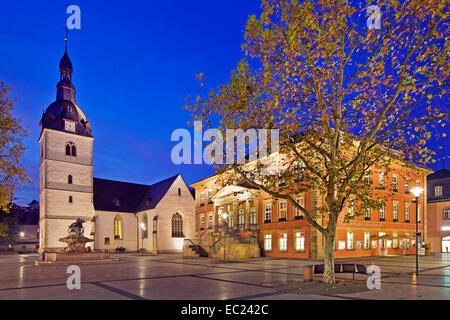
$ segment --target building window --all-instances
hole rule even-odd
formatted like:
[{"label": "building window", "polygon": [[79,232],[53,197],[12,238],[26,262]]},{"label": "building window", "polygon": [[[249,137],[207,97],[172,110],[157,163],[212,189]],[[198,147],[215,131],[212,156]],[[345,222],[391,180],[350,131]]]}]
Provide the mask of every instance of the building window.
[{"label": "building window", "polygon": [[392,184],[393,188],[393,191],[396,192],[398,191],[398,179],[396,175],[393,175],[393,180]]},{"label": "building window", "polygon": [[69,196],[69,203],[73,203],[73,199],[72,196]]},{"label": "building window", "polygon": [[418,178],[416,181],[416,187],[420,187],[420,181]]},{"label": "building window", "polygon": [[181,196],[181,188],[178,188],[178,196]]},{"label": "building window", "polygon": [[251,207],[250,210],[250,225],[255,225],[257,224],[256,217],[256,207]]},{"label": "building window", "polygon": [[450,220],[450,208],[445,208],[444,211],[444,215],[441,217],[445,220]]},{"label": "building window", "polygon": [[287,201],[285,200],[281,200],[283,201],[279,201],[278,219],[280,221],[286,221],[287,213]]},{"label": "building window", "polygon": [[172,218],[172,237],[184,237],[183,228],[183,219],[182,217],[179,213],[175,213]]},{"label": "building window", "polygon": [[208,190],[208,204],[211,204],[212,202],[212,194],[213,196],[212,190]]},{"label": "building window", "polygon": [[244,209],[239,209],[238,220],[238,224],[240,225],[244,225],[245,223],[245,214]]},{"label": "building window", "polygon": [[158,223],[158,216],[154,216],[153,221],[153,233],[157,233]]},{"label": "building window", "polygon": [[110,245],[110,238],[109,237],[105,237],[104,240],[104,244],[106,245]]},{"label": "building window", "polygon": [[203,206],[205,202],[205,196],[204,192],[201,192],[200,195],[200,206]]},{"label": "building window", "polygon": [[298,251],[304,251],[305,249],[305,236],[304,232],[296,232],[295,237],[295,250]]},{"label": "building window", "polygon": [[397,233],[393,233],[393,237],[394,239],[392,241],[392,246],[395,250],[396,249],[399,247],[399,241],[397,237],[398,235]]},{"label": "building window", "polygon": [[352,232],[347,232],[347,249],[349,250],[353,250],[354,248],[353,244],[354,240],[354,233]]},{"label": "building window", "polygon": [[409,203],[405,203],[405,222],[409,223],[410,221],[410,205]]},{"label": "building window", "polygon": [[377,248],[377,240],[372,240],[372,248]]},{"label": "building window", "polygon": [[287,251],[287,233],[280,233],[279,238],[279,251]]},{"label": "building window", "polygon": [[[302,219],[304,218],[304,214],[303,213],[300,209],[296,208],[294,209],[295,215],[295,219]],[[305,208],[305,199],[303,195],[302,197],[296,198],[296,203],[300,205],[301,207]]]},{"label": "building window", "polygon": [[354,201],[349,201],[347,207],[347,214],[349,217],[353,217],[354,215]]},{"label": "building window", "polygon": [[364,176],[364,181],[366,185],[370,185],[371,181],[370,176],[370,171],[367,171]]},{"label": "building window", "polygon": [[365,213],[365,220],[370,220],[371,218],[371,208],[366,208]]},{"label": "building window", "polygon": [[407,178],[405,178],[405,193],[408,194],[409,194],[409,179]]},{"label": "building window", "polygon": [[205,216],[202,214],[200,217],[200,230],[204,230],[205,224]]},{"label": "building window", "polygon": [[272,205],[270,204],[265,204],[265,223],[270,223],[272,218]]},{"label": "building window", "polygon": [[114,219],[114,238],[115,240],[119,240],[123,239],[123,224],[122,219],[120,216],[116,216]]},{"label": "building window", "polygon": [[380,221],[385,221],[385,206],[383,205],[379,210],[379,215]]},{"label": "building window", "polygon": [[378,184],[380,188],[386,187],[385,186],[385,177],[384,172],[380,172],[379,175],[379,182]]},{"label": "building window", "polygon": [[68,184],[72,184],[73,182],[72,176],[70,174],[68,177]]},{"label": "building window", "polygon": [[419,203],[418,210],[418,221],[420,224],[421,220],[421,206]]},{"label": "building window", "polygon": [[443,219],[445,220],[449,220],[450,218],[450,208],[445,208],[447,209],[444,209],[443,215]]},{"label": "building window", "polygon": [[345,248],[346,241],[342,240],[339,240],[338,243],[338,249],[340,250],[344,250]]},{"label": "building window", "polygon": [[386,248],[392,248],[392,240],[386,240]]},{"label": "building window", "polygon": [[66,155],[70,156],[71,154],[71,148],[70,144],[66,144]]},{"label": "building window", "polygon": [[234,227],[234,213],[231,213],[230,216],[230,227]]},{"label": "building window", "polygon": [[435,192],[434,196],[437,197],[443,196],[442,195],[442,186],[436,186],[434,189],[434,194]]},{"label": "building window", "polygon": [[147,216],[145,213],[142,220],[143,226],[144,224],[144,229],[141,231],[143,232],[142,237],[146,239],[148,238],[148,221]]},{"label": "building window", "polygon": [[270,234],[266,234],[264,237],[264,250],[267,251],[272,251],[272,235]]},{"label": "building window", "polygon": [[72,155],[73,156],[75,157],[77,152],[76,147],[75,145],[72,145],[72,153],[71,151]]},{"label": "building window", "polygon": [[398,207],[398,202],[393,202],[393,221],[396,222],[398,221],[398,211],[399,205]]},{"label": "building window", "polygon": [[210,229],[212,228],[213,220],[213,216],[214,215],[210,214],[208,216],[208,228]]},{"label": "building window", "polygon": [[115,197],[114,197],[112,201],[113,205],[117,207],[121,206],[120,205],[120,203],[119,198]]},{"label": "building window", "polygon": [[370,249],[370,232],[364,232],[364,249]]}]

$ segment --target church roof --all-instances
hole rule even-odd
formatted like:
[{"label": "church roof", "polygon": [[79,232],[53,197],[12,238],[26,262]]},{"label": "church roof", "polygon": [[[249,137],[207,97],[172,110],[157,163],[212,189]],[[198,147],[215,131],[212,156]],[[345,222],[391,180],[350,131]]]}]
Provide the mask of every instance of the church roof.
[{"label": "church roof", "polygon": [[94,209],[100,211],[129,212],[135,213],[139,211],[155,208],[180,174],[174,176],[151,185],[146,185],[124,182],[95,178],[93,179],[94,193]]},{"label": "church roof", "polygon": [[67,52],[67,47],[66,50],[63,56],[60,60],[59,68],[61,73],[73,74],[73,69],[72,64]]}]

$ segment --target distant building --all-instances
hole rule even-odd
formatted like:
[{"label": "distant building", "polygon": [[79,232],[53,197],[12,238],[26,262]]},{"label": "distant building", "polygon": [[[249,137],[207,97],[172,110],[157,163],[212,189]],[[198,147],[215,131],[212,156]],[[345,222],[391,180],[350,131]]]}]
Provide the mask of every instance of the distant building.
[{"label": "distant building", "polygon": [[35,252],[39,245],[39,203],[36,201],[32,201],[27,207],[23,206],[14,205],[9,213],[10,217],[7,221],[3,221],[12,229],[14,236],[10,244],[8,240],[4,239],[0,243],[0,251],[6,251],[22,253],[28,253]]},{"label": "distant building", "polygon": [[427,176],[427,180],[428,190],[427,194],[428,220],[428,237],[431,247],[432,252],[450,252],[450,170],[446,169],[442,169]]},{"label": "distant building", "polygon": [[66,50],[59,63],[60,79],[56,87],[56,100],[45,111],[40,122],[41,132],[39,139],[40,147],[40,247],[45,251],[60,251],[67,245],[58,240],[67,235],[68,226],[78,218],[85,219],[84,235],[95,239],[94,243],[87,244],[93,249],[114,251],[120,247],[130,251],[145,250],[155,252],[164,252],[181,251],[184,238],[194,236],[195,206],[193,196],[181,176],[177,175],[151,185],[144,185],[93,178],[93,137],[90,124],[85,114],[77,104],[75,96],[76,91],[72,81],[72,64],[69,58],[66,44]]}]

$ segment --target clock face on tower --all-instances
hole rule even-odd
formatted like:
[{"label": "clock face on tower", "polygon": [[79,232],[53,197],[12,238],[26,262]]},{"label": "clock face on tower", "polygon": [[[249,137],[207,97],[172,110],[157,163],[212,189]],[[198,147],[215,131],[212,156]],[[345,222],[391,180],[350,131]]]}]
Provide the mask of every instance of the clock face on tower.
[{"label": "clock face on tower", "polygon": [[75,123],[71,121],[65,121],[65,130],[68,131],[75,132]]}]

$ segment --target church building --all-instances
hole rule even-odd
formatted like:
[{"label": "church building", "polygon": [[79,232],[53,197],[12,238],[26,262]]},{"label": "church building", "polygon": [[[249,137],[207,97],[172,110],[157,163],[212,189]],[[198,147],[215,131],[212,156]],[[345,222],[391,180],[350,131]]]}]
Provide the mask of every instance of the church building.
[{"label": "church building", "polygon": [[60,79],[56,87],[56,100],[45,111],[40,122],[41,132],[39,139],[40,149],[40,240],[40,249],[45,252],[60,251],[67,245],[58,239],[67,236],[68,226],[78,218],[84,219],[84,235],[95,240],[87,245],[93,250],[112,251],[122,247],[127,251],[178,252],[182,250],[184,238],[194,238],[195,230],[195,204],[192,194],[180,174],[150,185],[145,185],[93,178],[93,137],[91,125],[81,108],[77,105],[75,96],[76,91],[72,81],[73,68],[67,52],[67,37],[66,48],[59,65]]}]

